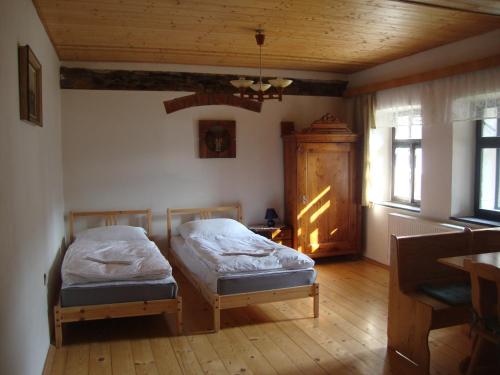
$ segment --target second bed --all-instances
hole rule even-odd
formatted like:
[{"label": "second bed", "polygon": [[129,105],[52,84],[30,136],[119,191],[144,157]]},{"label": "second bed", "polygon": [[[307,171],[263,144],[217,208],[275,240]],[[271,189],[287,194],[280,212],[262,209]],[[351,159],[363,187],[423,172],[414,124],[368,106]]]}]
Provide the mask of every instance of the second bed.
[{"label": "second bed", "polygon": [[[175,217],[209,219],[214,215],[227,215],[235,211],[237,220],[241,222],[241,210],[239,205],[207,208],[167,209],[167,227],[169,243],[169,261],[180,269],[183,273],[200,292],[213,309],[213,323],[215,332],[220,329],[220,310],[262,303],[292,299],[312,297],[314,317],[319,316],[319,284],[315,282],[316,276],[312,260],[292,249],[276,244],[267,243],[259,236],[252,233],[245,234],[244,245],[250,238],[264,252],[266,246],[272,246],[268,249],[273,253],[266,254],[249,248],[245,251],[245,247],[237,249],[229,247],[232,239],[238,241],[230,230],[216,239],[224,238],[220,243],[222,256],[214,255],[211,250],[216,244],[215,236],[219,228],[206,235],[211,237],[209,242],[205,241],[204,235],[184,233],[184,235],[174,235],[173,222]],[[230,227],[239,229],[238,224],[243,232],[247,230],[240,224],[229,223]],[[271,261],[277,258],[275,254],[281,257],[278,266]],[[282,265],[288,258],[293,260],[288,267]],[[202,228],[196,220],[189,223]],[[225,225],[227,222],[215,222],[212,224]],[[288,253],[290,257],[280,256]],[[203,251],[206,247],[209,251]]]}]

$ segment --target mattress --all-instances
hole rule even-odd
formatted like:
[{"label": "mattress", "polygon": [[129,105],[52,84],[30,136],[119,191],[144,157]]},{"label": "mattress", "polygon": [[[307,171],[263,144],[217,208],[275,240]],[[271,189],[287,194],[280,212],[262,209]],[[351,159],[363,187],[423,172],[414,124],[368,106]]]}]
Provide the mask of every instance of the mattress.
[{"label": "mattress", "polygon": [[213,292],[222,295],[242,293],[284,288],[307,285],[311,285],[315,282],[316,276],[316,271],[312,268],[296,270],[279,270],[257,271],[233,274],[219,274],[210,268],[203,262],[198,257],[196,253],[185,241],[181,236],[173,236],[171,240],[171,251],[175,253],[177,259],[181,261],[193,274]]},{"label": "mattress", "polygon": [[106,304],[165,299],[172,299],[176,297],[178,288],[176,282],[172,276],[159,280],[131,281],[122,281],[99,283],[80,284],[68,286],[63,285],[61,289],[61,306],[64,307]]}]

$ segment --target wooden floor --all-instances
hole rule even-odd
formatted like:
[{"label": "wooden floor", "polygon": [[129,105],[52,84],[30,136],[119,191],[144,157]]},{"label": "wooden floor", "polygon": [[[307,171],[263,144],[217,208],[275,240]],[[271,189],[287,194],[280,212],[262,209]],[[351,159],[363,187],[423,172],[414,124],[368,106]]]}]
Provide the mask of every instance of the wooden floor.
[{"label": "wooden floor", "polygon": [[[389,271],[365,261],[332,262],[317,265],[321,299],[319,319],[312,319],[312,299],[275,303],[224,311],[221,318],[223,330],[215,334],[203,332],[209,328],[211,318],[207,306],[192,308],[202,301],[182,275],[176,274],[184,299],[186,336],[173,337],[162,317],[149,317],[78,323],[68,325],[65,334],[66,344],[62,349],[54,351],[48,374],[113,374],[117,375],[140,374],[333,374],[389,374],[406,375],[419,374],[418,370],[396,355],[386,350],[386,329]],[[431,374],[458,374],[458,363],[469,351],[469,342],[464,327],[454,327],[431,332]]]}]

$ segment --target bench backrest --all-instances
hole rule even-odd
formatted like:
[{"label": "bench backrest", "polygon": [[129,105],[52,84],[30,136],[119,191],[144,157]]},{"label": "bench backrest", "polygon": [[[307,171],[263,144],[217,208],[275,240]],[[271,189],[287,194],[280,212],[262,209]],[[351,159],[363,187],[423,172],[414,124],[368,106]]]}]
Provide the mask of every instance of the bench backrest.
[{"label": "bench backrest", "polygon": [[468,232],[459,232],[400,237],[392,236],[391,241],[391,268],[393,276],[397,278],[400,290],[404,292],[412,292],[422,283],[438,283],[448,281],[458,281],[467,280],[468,276],[465,272],[454,269],[438,262],[439,258],[464,255],[475,253],[472,249],[472,234],[469,230]]},{"label": "bench backrest", "polygon": [[495,228],[496,229],[480,229],[472,231],[473,233],[473,248],[481,250],[480,253],[491,252],[495,252],[493,251],[500,252],[500,230]]},{"label": "bench backrest", "polygon": [[496,251],[500,251],[500,229],[481,229],[470,231],[422,235],[398,237],[393,235],[391,239],[391,277],[395,277],[402,292],[412,292],[423,283],[435,283],[468,280],[470,275],[462,271],[454,269],[437,261],[440,258]]}]

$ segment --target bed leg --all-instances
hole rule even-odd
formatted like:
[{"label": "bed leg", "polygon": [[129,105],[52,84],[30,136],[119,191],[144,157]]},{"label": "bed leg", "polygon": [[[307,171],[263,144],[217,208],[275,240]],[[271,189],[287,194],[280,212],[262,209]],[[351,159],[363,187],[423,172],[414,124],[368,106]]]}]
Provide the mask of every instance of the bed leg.
[{"label": "bed leg", "polygon": [[54,308],[54,320],[55,338],[55,342],[56,348],[61,348],[63,340],[62,330],[61,313],[60,307],[61,306],[57,305]]},{"label": "bed leg", "polygon": [[220,330],[220,297],[217,295],[214,300],[213,303],[213,317],[214,327],[214,331],[217,332]]},{"label": "bed leg", "polygon": [[178,296],[177,299],[176,321],[177,333],[177,335],[181,335],[183,331],[183,325],[182,306],[182,297]]},{"label": "bed leg", "polygon": [[320,284],[317,283],[313,284],[314,290],[313,300],[313,304],[314,318],[318,318],[319,316],[319,285]]}]

